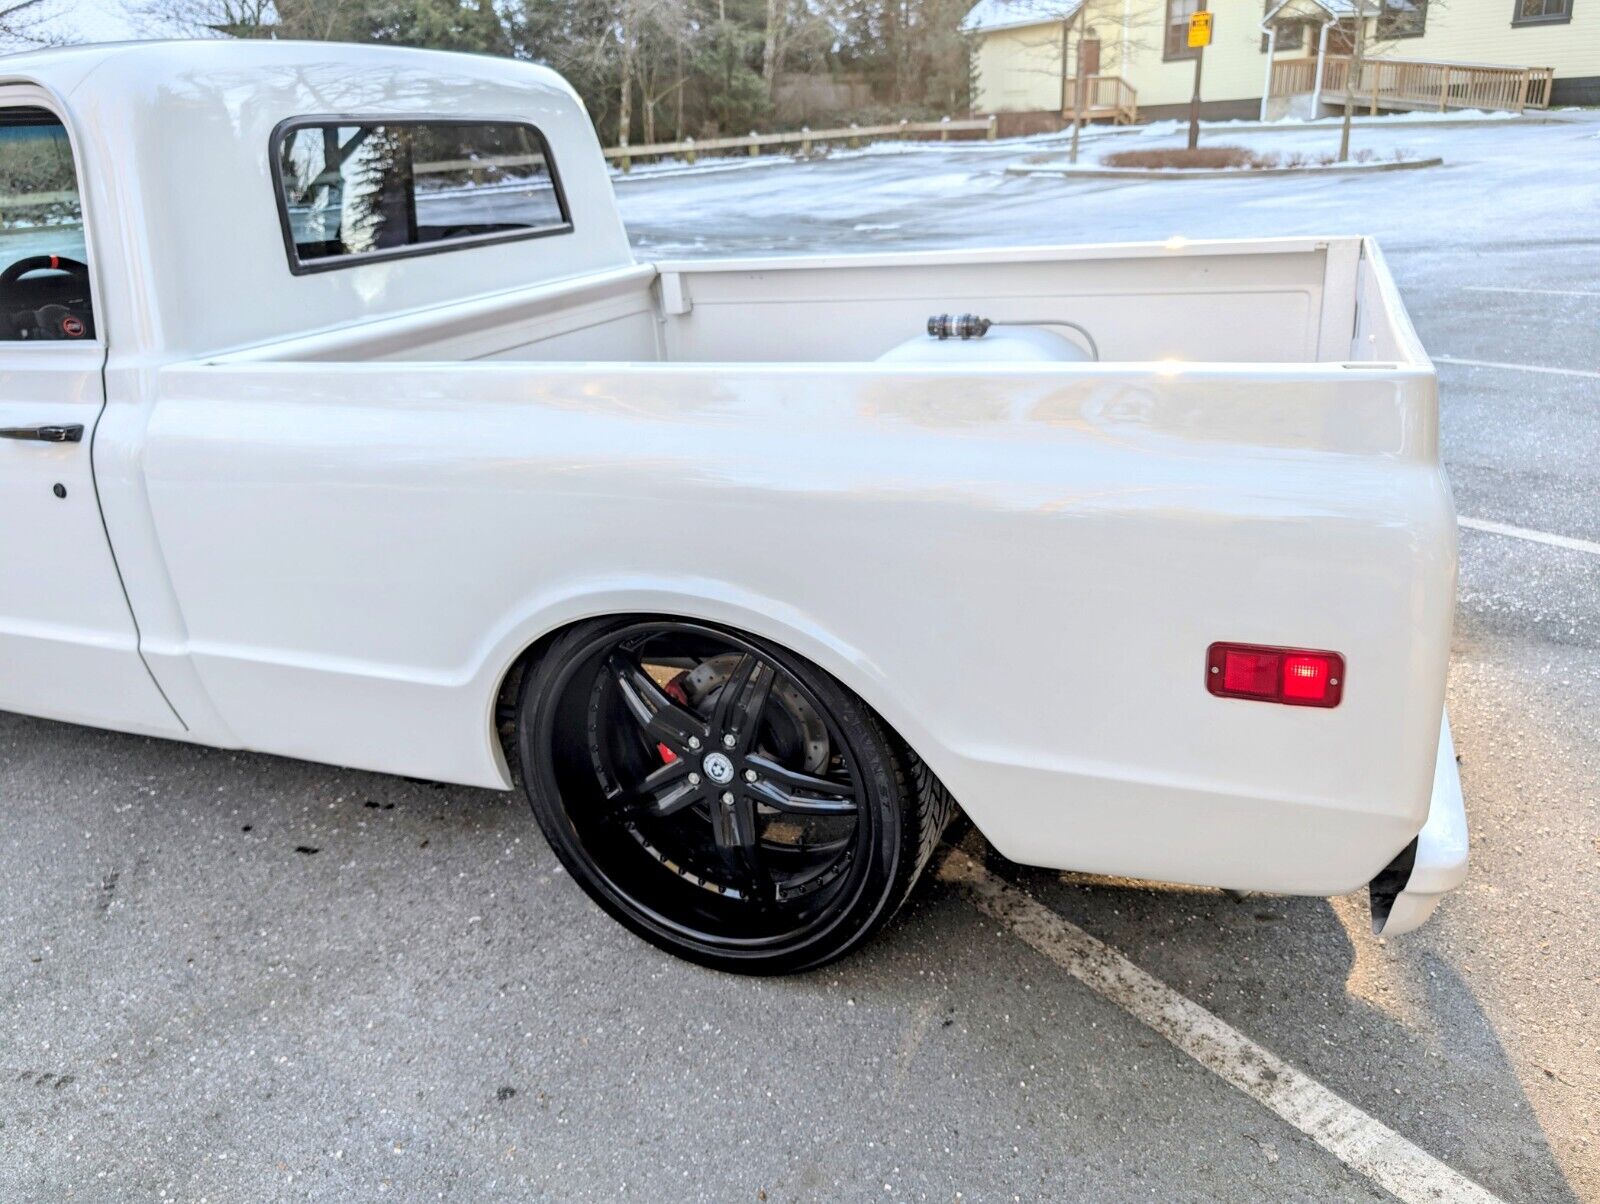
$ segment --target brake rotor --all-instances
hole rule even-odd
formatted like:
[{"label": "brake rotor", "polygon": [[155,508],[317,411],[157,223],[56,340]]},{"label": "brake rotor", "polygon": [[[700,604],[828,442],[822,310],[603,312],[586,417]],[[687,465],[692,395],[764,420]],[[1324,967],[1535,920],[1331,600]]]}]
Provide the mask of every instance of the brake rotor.
[{"label": "brake rotor", "polygon": [[[820,775],[828,765],[832,752],[825,722],[789,680],[780,677],[772,688],[771,698],[778,703],[789,724],[773,724],[772,736],[781,746],[772,750],[782,760],[799,759],[806,774]],[[710,714],[717,702],[717,697],[742,659],[737,652],[709,658],[674,680],[681,687],[688,702],[702,714]]]}]

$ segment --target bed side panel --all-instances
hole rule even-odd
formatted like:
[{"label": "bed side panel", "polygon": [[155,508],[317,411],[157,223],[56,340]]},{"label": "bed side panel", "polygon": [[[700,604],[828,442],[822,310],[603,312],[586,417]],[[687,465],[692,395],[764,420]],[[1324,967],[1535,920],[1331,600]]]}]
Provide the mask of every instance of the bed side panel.
[{"label": "bed side panel", "polygon": [[[186,640],[151,653],[156,668],[189,663],[243,744],[268,751],[446,780],[503,783],[489,715],[500,674],[524,646],[559,622],[619,610],[683,613],[737,624],[795,647],[864,695],[919,749],[1004,854],[1032,863],[1239,887],[1321,893],[1352,888],[1381,867],[1421,824],[1434,759],[1453,605],[1454,524],[1432,449],[1432,395],[1424,376],[1315,370],[890,372],[886,370],[477,365],[273,364],[175,368],[163,372],[146,458],[150,500],[185,621]],[[1217,639],[1337,649],[1350,664],[1344,704],[1318,711],[1218,699],[1205,690],[1204,650]]]}]

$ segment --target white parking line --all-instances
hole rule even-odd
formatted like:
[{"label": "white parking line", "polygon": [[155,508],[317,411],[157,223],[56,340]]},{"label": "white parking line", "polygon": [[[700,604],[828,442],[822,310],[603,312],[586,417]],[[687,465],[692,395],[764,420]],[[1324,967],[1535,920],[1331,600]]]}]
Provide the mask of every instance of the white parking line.
[{"label": "white parking line", "polygon": [[1263,1105],[1350,1167],[1407,1204],[1436,1204],[1440,1201],[1499,1204],[1499,1199],[1281,1059],[1199,1005],[1143,971],[1118,952],[991,873],[961,849],[951,849],[940,866],[940,877],[965,889],[980,910],[1098,994],[1130,1014],[1206,1068]]},{"label": "white parking line", "polygon": [[1600,297],[1600,291],[1546,289],[1503,286],[1461,286],[1463,291],[1497,292],[1502,293],[1554,296]]},{"label": "white parking line", "polygon": [[1451,365],[1476,367],[1593,379],[1600,379],[1600,371],[1575,369],[1492,361],[1484,361],[1440,355],[1432,355],[1433,362]]},{"label": "white parking line", "polygon": [[1600,543],[1582,539],[1543,532],[1476,518],[1458,517],[1458,523],[1461,527],[1600,556]]}]

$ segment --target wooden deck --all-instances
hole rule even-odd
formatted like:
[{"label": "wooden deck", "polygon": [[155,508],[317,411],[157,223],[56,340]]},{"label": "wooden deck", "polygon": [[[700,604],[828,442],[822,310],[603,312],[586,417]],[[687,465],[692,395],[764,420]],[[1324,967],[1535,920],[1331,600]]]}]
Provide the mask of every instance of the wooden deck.
[{"label": "wooden deck", "polygon": [[[1107,75],[1087,75],[1082,79],[1083,117],[1084,121],[1109,120],[1116,124],[1132,124],[1138,122],[1137,91],[1119,76]],[[1075,108],[1079,94],[1079,80],[1074,77],[1064,80],[1064,94],[1068,100],[1062,111],[1064,119],[1070,122],[1076,118]]]},{"label": "wooden deck", "polygon": [[[1325,60],[1321,94],[1323,103],[1343,106],[1348,93],[1358,107],[1374,114],[1381,110],[1434,111],[1476,109],[1518,112],[1548,107],[1553,77],[1552,68],[1508,67],[1434,61],[1385,58],[1366,58],[1352,84],[1350,57],[1328,55]],[[1277,60],[1272,71],[1271,96],[1307,95],[1316,90],[1316,58]]]}]

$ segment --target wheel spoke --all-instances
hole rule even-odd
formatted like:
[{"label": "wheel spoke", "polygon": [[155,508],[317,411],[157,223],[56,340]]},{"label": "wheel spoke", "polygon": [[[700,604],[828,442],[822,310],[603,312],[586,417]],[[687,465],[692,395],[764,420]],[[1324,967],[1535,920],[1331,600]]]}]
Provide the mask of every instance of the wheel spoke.
[{"label": "wheel spoke", "polygon": [[619,653],[610,658],[609,667],[627,709],[650,737],[665,743],[681,758],[692,748],[698,748],[709,737],[709,727],[694,714],[668,697],[645,671]]},{"label": "wheel spoke", "polygon": [[643,814],[657,818],[673,815],[699,800],[704,795],[704,786],[702,782],[692,780],[687,761],[679,758],[660,767],[645,778],[639,787],[639,792],[649,799],[640,808]]},{"label": "wheel spoke", "polygon": [[749,791],[761,802],[787,813],[806,815],[849,815],[857,812],[854,787],[791,770],[764,756],[752,755],[746,763],[758,773],[759,779],[748,786]]},{"label": "wheel spoke", "polygon": [[743,891],[757,899],[769,896],[771,880],[760,857],[757,815],[751,798],[742,792],[722,795],[710,801],[710,809],[714,840],[725,867]]},{"label": "wheel spoke", "polygon": [[741,657],[721,692],[713,725],[713,729],[733,735],[735,742],[733,748],[742,752],[752,746],[759,732],[762,718],[777,674],[774,668],[761,659],[748,654]]}]

